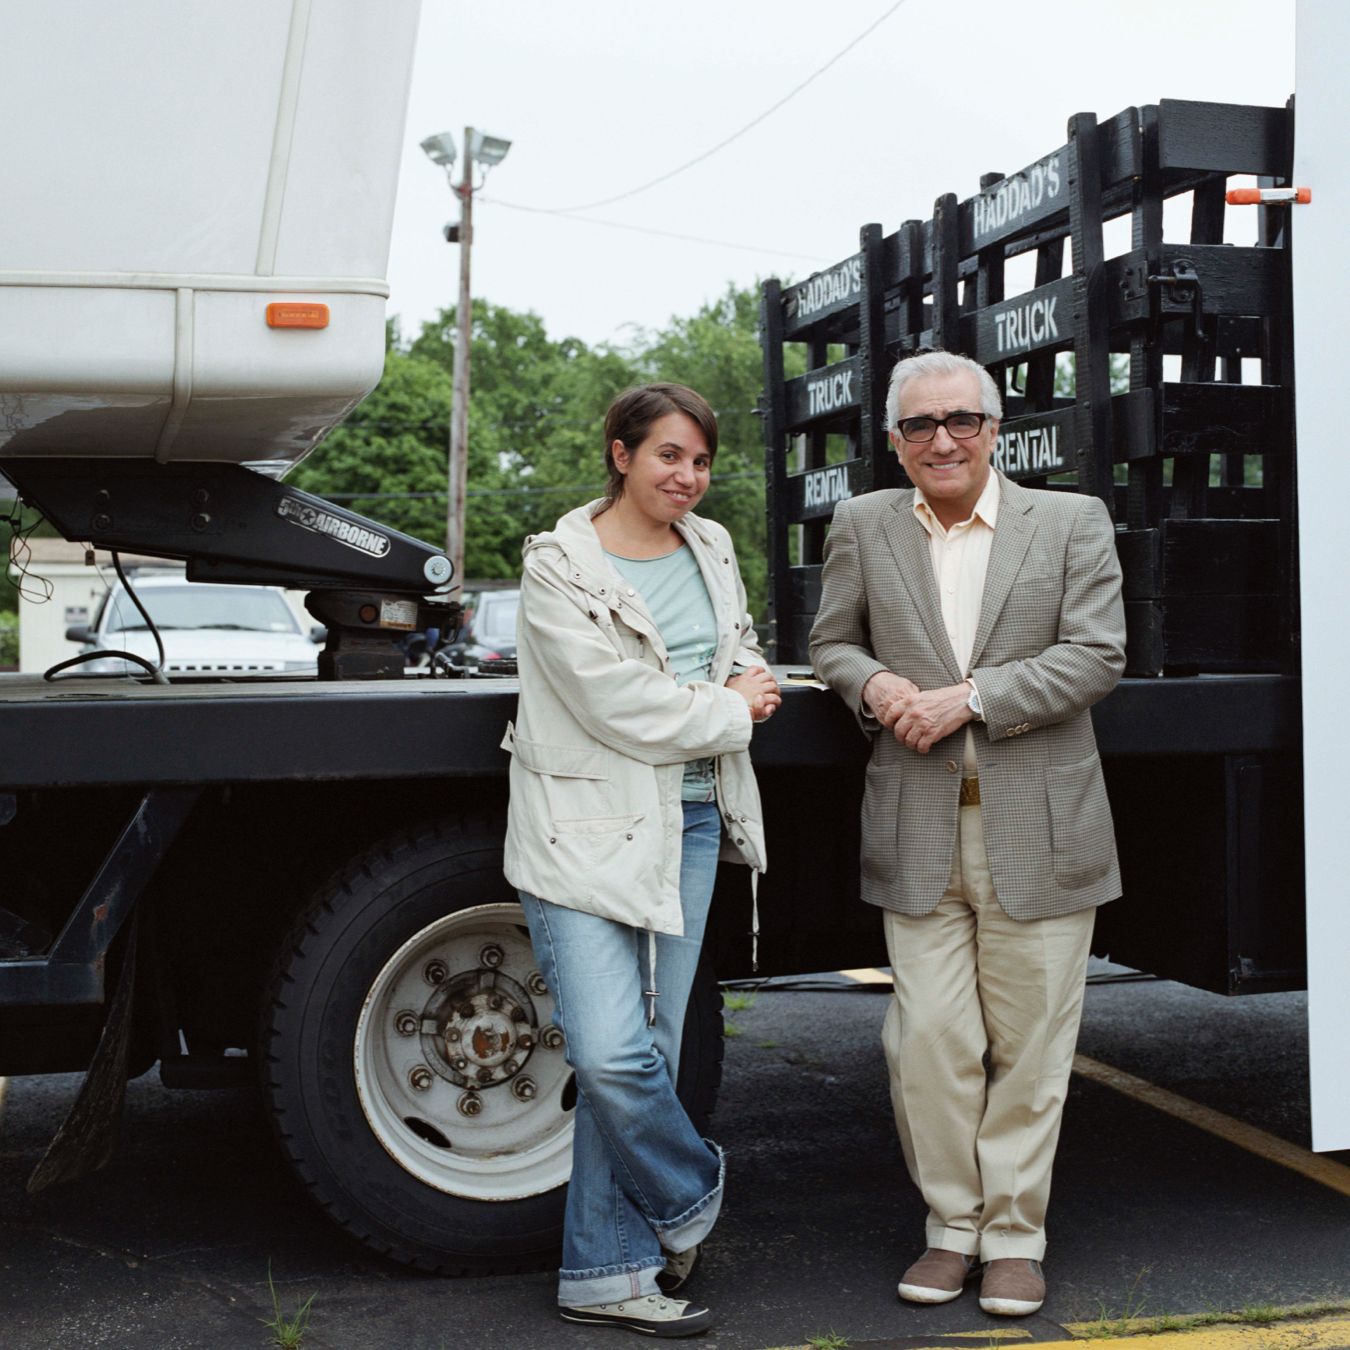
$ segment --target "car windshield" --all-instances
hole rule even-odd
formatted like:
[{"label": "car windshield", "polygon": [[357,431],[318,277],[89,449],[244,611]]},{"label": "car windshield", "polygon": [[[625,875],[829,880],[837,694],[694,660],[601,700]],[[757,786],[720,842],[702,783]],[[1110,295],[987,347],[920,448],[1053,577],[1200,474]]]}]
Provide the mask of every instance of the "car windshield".
[{"label": "car windshield", "polygon": [[515,640],[519,596],[516,592],[486,593],[481,598],[474,626],[479,641],[488,640],[509,643]]},{"label": "car windshield", "polygon": [[[288,604],[279,593],[258,588],[184,585],[177,587],[147,587],[136,592],[157,626],[163,630],[196,629],[298,633],[299,626]],[[103,626],[103,632],[113,632],[146,629],[145,621],[126,592],[119,589],[112,599]]]}]

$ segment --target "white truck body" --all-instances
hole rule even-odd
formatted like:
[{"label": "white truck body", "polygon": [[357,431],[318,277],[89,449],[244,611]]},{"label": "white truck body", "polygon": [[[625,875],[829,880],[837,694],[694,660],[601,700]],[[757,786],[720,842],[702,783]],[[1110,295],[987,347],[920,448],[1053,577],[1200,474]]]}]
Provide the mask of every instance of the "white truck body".
[{"label": "white truck body", "polygon": [[1345,454],[1341,396],[1344,391],[1344,355],[1338,334],[1350,304],[1350,282],[1344,262],[1345,220],[1350,217],[1350,187],[1346,181],[1346,129],[1350,124],[1350,90],[1341,67],[1350,25],[1347,7],[1304,0],[1297,8],[1295,184],[1312,188],[1312,203],[1293,211],[1294,330],[1297,373],[1299,541],[1301,590],[1303,737],[1310,1069],[1313,1147],[1319,1151],[1350,1149],[1350,1075],[1346,1071],[1346,1038],[1350,1028],[1350,982],[1346,977],[1350,932],[1347,880],[1350,876],[1350,834],[1344,826],[1344,771],[1350,755],[1345,686],[1350,654],[1345,617],[1350,613],[1350,573],[1346,567],[1344,508],[1350,497],[1350,463]]},{"label": "white truck body", "polygon": [[[5,165],[5,202],[0,208],[0,456],[88,455],[244,463],[277,474],[298,460],[378,382],[383,364],[387,258],[419,0],[232,0],[227,6],[192,0],[140,0],[136,5],[108,5],[97,0],[0,0],[0,158]],[[322,329],[269,328],[266,306],[287,301],[326,303],[331,319]]]}]

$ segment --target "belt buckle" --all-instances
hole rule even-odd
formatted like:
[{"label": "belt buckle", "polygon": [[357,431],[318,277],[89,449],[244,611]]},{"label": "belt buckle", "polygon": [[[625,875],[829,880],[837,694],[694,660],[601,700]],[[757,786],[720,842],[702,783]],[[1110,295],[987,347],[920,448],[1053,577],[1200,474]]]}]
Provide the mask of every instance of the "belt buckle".
[{"label": "belt buckle", "polygon": [[960,806],[978,805],[981,803],[979,780],[977,776],[962,777],[960,785]]}]

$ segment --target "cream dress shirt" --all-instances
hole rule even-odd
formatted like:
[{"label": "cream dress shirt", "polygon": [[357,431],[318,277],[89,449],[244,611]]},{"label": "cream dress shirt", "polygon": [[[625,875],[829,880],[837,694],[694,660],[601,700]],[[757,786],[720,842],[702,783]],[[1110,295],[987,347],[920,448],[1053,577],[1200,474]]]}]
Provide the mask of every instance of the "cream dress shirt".
[{"label": "cream dress shirt", "polygon": [[[929,536],[930,552],[944,625],[961,670],[967,673],[980,616],[982,597],[999,505],[1000,489],[997,475],[992,470],[970,517],[945,530],[927,503],[921,490],[916,489],[912,511]],[[973,776],[978,772],[973,732],[968,725],[964,746],[964,775]]]}]

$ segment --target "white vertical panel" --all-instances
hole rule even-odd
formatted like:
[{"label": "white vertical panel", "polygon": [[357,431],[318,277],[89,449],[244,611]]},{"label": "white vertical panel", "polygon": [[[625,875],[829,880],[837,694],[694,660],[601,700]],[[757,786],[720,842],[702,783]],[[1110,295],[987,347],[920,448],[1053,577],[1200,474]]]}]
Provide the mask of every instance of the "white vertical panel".
[{"label": "white vertical panel", "polygon": [[1345,816],[1345,776],[1350,754],[1350,563],[1345,513],[1350,503],[1350,447],[1347,443],[1344,328],[1350,309],[1350,268],[1346,261],[1346,222],[1350,220],[1350,162],[1346,138],[1350,120],[1350,82],[1345,78],[1344,59],[1350,44],[1350,7],[1321,0],[1299,0],[1296,24],[1296,129],[1295,184],[1312,187],[1312,204],[1293,208],[1295,354],[1297,370],[1298,467],[1301,594],[1310,1057],[1313,1147],[1321,1151],[1350,1148],[1350,845]]},{"label": "white vertical panel", "polygon": [[385,277],[401,153],[406,141],[406,115],[420,0],[383,0],[377,4],[355,0],[311,0],[304,51],[304,67],[294,114],[294,126],[274,268],[276,274]]},{"label": "white vertical panel", "polygon": [[0,161],[4,166],[5,202],[0,212],[0,269],[18,271],[253,272],[271,152],[290,7],[275,0],[147,0],[109,5],[106,0],[0,0]]}]

